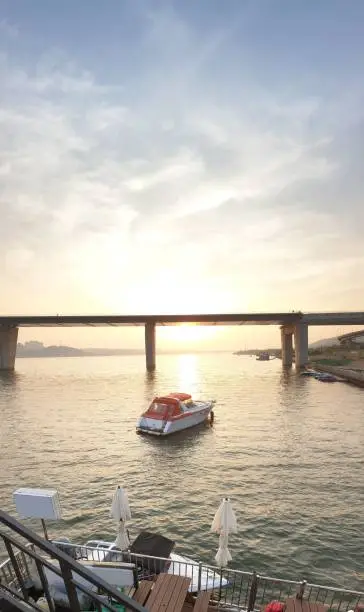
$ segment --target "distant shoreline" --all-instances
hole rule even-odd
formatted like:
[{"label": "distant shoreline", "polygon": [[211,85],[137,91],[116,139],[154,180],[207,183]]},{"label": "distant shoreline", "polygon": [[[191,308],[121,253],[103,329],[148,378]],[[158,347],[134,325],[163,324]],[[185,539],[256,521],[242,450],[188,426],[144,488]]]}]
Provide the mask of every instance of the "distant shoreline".
[{"label": "distant shoreline", "polygon": [[[143,350],[133,352],[113,353],[95,353],[73,354],[17,354],[16,358],[32,359],[49,358],[71,358],[76,357],[80,358],[89,357],[106,357],[129,356],[144,356],[145,354]],[[180,349],[182,350],[166,351],[160,350],[159,355],[163,355],[200,354],[208,354],[219,353],[223,354],[227,353],[231,354],[231,350],[196,350]]]},{"label": "distant shoreline", "polygon": [[80,357],[78,358],[87,357],[115,356],[123,356],[144,355],[143,351],[134,352],[130,352],[114,353],[92,353],[94,352],[86,353],[78,353],[58,354],[54,353],[50,354],[46,353],[30,354],[22,354],[20,353],[15,356],[18,358],[28,358],[32,359],[45,358],[63,358]]},{"label": "distant shoreline", "polygon": [[[23,344],[18,343],[16,358],[32,358],[30,359],[48,358],[91,357],[130,356],[144,356],[145,353],[143,349],[111,349],[101,348],[79,349],[67,346],[45,346],[37,342],[30,342]],[[158,351],[161,355],[166,354],[170,354],[201,353],[223,353],[230,352],[230,350],[213,349],[202,350],[186,349],[181,347],[181,349],[162,350]]]}]

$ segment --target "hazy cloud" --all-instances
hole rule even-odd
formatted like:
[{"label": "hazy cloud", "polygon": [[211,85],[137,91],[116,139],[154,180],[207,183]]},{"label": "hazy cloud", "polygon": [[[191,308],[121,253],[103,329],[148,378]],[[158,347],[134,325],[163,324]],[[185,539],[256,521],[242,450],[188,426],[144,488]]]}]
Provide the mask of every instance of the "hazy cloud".
[{"label": "hazy cloud", "polygon": [[[142,55],[137,54],[134,40],[123,42],[113,34],[113,70],[92,69],[92,40],[82,38],[78,48],[72,47],[64,31],[64,48],[36,51],[29,38],[22,37],[23,27],[12,25],[11,15],[0,17],[0,32],[19,39],[20,48],[10,51],[4,43],[0,59],[0,204],[1,276],[7,287],[8,310],[12,308],[12,295],[17,295],[17,310],[33,309],[28,297],[21,298],[15,286],[22,276],[26,295],[40,286],[40,276],[47,287],[43,309],[54,309],[60,298],[66,309],[118,311],[218,310],[235,311],[250,307],[261,309],[296,307],[314,309],[333,307],[333,297],[341,307],[357,308],[363,296],[360,283],[364,267],[362,252],[363,196],[362,160],[364,143],[363,88],[351,75],[341,71],[336,86],[325,80],[325,64],[310,67],[315,77],[321,76],[322,86],[302,86],[302,77],[282,88],[280,79],[275,87],[252,75],[251,66],[259,58],[253,43],[239,38],[239,28],[244,26],[243,8],[203,29],[199,20],[164,2],[156,10],[139,3],[130,14]],[[137,63],[117,71],[118,61],[129,52]],[[308,42],[303,39],[297,43],[297,66]],[[249,23],[268,18],[249,9]],[[110,52],[105,34],[105,54]]]},{"label": "hazy cloud", "polygon": [[1,18],[0,21],[0,34],[11,39],[17,38],[18,34],[19,36],[19,31],[17,27],[8,20],[5,18]]}]

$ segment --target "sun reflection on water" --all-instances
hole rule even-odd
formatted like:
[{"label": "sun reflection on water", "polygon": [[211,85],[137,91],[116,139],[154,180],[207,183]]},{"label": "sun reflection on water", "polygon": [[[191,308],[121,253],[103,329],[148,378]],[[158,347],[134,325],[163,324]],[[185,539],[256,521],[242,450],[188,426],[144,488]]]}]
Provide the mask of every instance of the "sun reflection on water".
[{"label": "sun reflection on water", "polygon": [[178,379],[179,390],[190,394],[195,395],[198,390],[200,379],[198,368],[198,362],[197,355],[189,354],[183,354],[178,357],[177,366],[178,370],[177,381]]}]

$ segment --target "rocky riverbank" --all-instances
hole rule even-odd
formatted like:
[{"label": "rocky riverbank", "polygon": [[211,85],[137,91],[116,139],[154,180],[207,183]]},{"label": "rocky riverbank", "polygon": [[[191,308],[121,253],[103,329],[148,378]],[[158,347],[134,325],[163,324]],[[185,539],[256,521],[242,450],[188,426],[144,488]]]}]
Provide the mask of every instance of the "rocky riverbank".
[{"label": "rocky riverbank", "polygon": [[315,362],[311,365],[316,371],[325,372],[332,374],[344,380],[349,383],[354,384],[357,386],[364,388],[364,370],[359,362],[354,362],[348,366],[333,366],[325,364]]}]

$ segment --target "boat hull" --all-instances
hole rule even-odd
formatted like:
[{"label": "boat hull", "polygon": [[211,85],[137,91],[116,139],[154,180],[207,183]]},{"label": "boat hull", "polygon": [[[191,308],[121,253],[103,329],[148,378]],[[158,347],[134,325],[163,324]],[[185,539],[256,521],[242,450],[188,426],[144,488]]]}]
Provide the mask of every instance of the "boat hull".
[{"label": "boat hull", "polygon": [[217,572],[205,569],[199,567],[199,563],[187,557],[172,553],[170,556],[171,562],[167,573],[187,577],[192,580],[188,589],[190,593],[195,593],[202,591],[225,588],[229,586],[229,582]]},{"label": "boat hull", "polygon": [[177,418],[165,421],[145,417],[141,417],[138,422],[136,427],[137,433],[158,436],[167,436],[198,425],[202,423],[208,419],[213,407],[213,402],[200,402],[200,406],[199,409],[194,410]]},{"label": "boat hull", "polygon": [[[192,593],[219,588],[226,588],[229,584],[228,580],[220,575],[220,573],[203,566],[198,562],[188,557],[180,555],[172,552],[169,557],[170,561],[168,565],[167,573],[190,578],[191,582],[188,590]],[[115,542],[109,542],[100,540],[88,541],[85,546],[88,547],[87,560],[92,561],[101,562],[111,560],[107,555],[114,552],[119,553],[119,549],[116,546]],[[129,562],[135,562],[131,555]],[[98,547],[90,550],[90,545]],[[151,568],[153,567],[152,558],[151,559]]]}]

